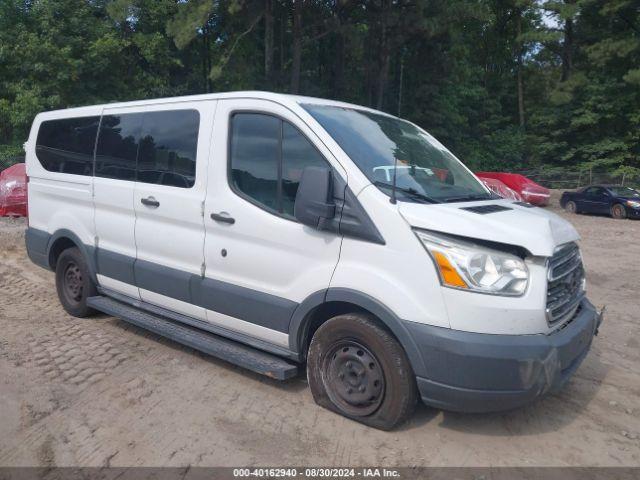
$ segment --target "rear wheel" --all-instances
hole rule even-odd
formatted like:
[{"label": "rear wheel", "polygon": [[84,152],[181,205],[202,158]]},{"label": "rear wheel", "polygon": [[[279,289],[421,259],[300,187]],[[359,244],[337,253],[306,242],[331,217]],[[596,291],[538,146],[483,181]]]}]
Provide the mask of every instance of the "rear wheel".
[{"label": "rear wheel", "polygon": [[565,206],[565,210],[569,213],[575,214],[576,212],[577,214],[577,207],[574,201],[568,201]]},{"label": "rear wheel", "polygon": [[321,406],[364,424],[384,430],[390,430],[407,420],[413,412],[417,399],[417,390],[414,374],[404,351],[393,336],[375,323],[371,316],[359,314],[345,314],[333,318],[325,323],[315,332],[309,349],[307,371],[310,387],[315,401]]},{"label": "rear wheel", "polygon": [[86,305],[87,298],[97,294],[96,286],[92,280],[85,260],[82,254],[78,248],[74,247],[63,251],[58,258],[56,266],[56,287],[59,299],[63,307],[70,315],[81,318],[86,317],[96,312]]},{"label": "rear wheel", "polygon": [[611,210],[611,216],[615,219],[625,219],[627,215],[626,216],[626,211],[623,205],[619,204],[614,204]]}]

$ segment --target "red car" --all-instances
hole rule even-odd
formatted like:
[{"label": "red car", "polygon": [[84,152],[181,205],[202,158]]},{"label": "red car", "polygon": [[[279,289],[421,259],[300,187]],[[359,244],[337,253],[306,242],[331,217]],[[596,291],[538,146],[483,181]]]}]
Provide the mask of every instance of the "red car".
[{"label": "red car", "polygon": [[24,162],[11,166],[0,173],[0,217],[5,216],[10,216],[14,217],[27,216],[27,180]]},{"label": "red car", "polygon": [[550,190],[536,183],[530,179],[522,175],[518,174],[498,172],[476,172],[477,176],[482,179],[495,179],[500,181],[521,195],[526,202],[539,206],[544,206],[548,205],[550,197]]},{"label": "red car", "polygon": [[509,187],[499,180],[491,178],[481,178],[481,181],[492,191],[496,194],[503,198],[522,202],[523,200],[522,196],[517,192]]}]

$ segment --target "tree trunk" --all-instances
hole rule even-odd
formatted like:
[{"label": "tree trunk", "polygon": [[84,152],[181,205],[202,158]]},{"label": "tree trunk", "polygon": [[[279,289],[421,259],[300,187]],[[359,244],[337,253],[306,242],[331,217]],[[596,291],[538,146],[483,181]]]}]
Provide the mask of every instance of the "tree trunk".
[{"label": "tree trunk", "polygon": [[345,44],[344,35],[339,32],[337,37],[334,64],[334,80],[333,82],[334,98],[341,98],[344,92],[344,68]]},{"label": "tree trunk", "polygon": [[388,76],[390,57],[390,40],[388,37],[387,24],[386,24],[389,7],[389,2],[383,1],[383,6],[380,19],[380,42],[378,68],[376,83],[376,109],[382,109]]},{"label": "tree trunk", "polygon": [[522,72],[523,68],[522,47],[520,39],[522,32],[522,11],[518,11],[516,20],[517,24],[517,38],[518,36],[517,45],[517,83],[518,105],[518,114],[520,127],[525,127],[524,95],[523,76]]},{"label": "tree trunk", "polygon": [[563,82],[569,79],[571,74],[572,66],[573,34],[573,18],[569,18],[565,20],[564,31],[564,39],[561,52],[562,60],[562,68],[561,81]]},{"label": "tree trunk", "polygon": [[274,50],[274,23],[273,4],[273,0],[265,0],[264,29],[265,27],[264,38],[264,70],[266,81],[270,84],[273,70]]},{"label": "tree trunk", "polygon": [[399,117],[401,116],[403,95],[404,63],[404,52],[401,53],[400,59],[399,76],[398,95],[397,116]]},{"label": "tree trunk", "polygon": [[206,26],[203,30],[202,41],[202,82],[203,80],[202,88],[204,93],[208,93],[208,81],[209,71],[207,68],[207,45]]},{"label": "tree trunk", "polygon": [[334,75],[333,84],[333,94],[334,98],[342,98],[344,91],[344,65],[346,48],[345,47],[345,34],[342,28],[344,24],[343,13],[340,2],[336,2],[336,18],[339,26],[336,32],[336,46],[334,60],[334,67],[333,71]]},{"label": "tree trunk", "polygon": [[205,89],[206,93],[210,93],[212,90],[212,83],[210,75],[212,66],[211,59],[211,32],[209,24],[209,19],[204,26],[203,30],[204,52],[204,58],[205,80]]},{"label": "tree trunk", "polygon": [[365,77],[364,81],[366,92],[366,106],[373,106],[373,92],[374,88],[373,73],[373,52],[375,43],[374,40],[375,35],[373,29],[369,29],[367,37],[365,40],[364,65],[364,70]]},{"label": "tree trunk", "polygon": [[378,73],[376,93],[376,109],[382,109],[384,100],[384,96],[386,88],[388,77],[389,66],[390,60],[390,54],[388,46],[385,40],[385,44],[381,50],[380,61],[380,67]]},{"label": "tree trunk", "polygon": [[302,18],[303,0],[293,0],[293,30],[292,53],[292,58],[291,81],[290,91],[293,95],[299,93],[302,49]]}]

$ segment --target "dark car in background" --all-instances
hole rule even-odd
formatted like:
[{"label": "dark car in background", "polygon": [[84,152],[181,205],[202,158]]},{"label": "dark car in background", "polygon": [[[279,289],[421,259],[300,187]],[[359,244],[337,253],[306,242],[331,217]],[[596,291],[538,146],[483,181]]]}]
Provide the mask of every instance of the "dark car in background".
[{"label": "dark car in background", "polygon": [[626,186],[610,185],[592,185],[583,188],[577,191],[565,191],[562,195],[560,201],[560,205],[566,210],[571,213],[582,213],[605,214],[609,215],[616,219],[633,218],[640,218],[640,193],[636,190]]}]

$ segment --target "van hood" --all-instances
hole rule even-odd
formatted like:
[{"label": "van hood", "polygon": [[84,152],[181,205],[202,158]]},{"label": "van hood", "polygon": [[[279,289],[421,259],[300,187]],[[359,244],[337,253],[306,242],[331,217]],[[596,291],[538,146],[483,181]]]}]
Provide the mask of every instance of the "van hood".
[{"label": "van hood", "polygon": [[[469,202],[438,204],[426,204],[399,202],[399,211],[402,216],[411,226],[428,230],[513,245],[521,246],[536,256],[552,256],[556,247],[565,243],[578,240],[580,236],[571,224],[557,215],[541,208],[522,206],[507,200],[497,200],[493,201]],[[491,205],[498,205],[509,210],[478,213],[467,209],[471,207],[482,207]]]}]

